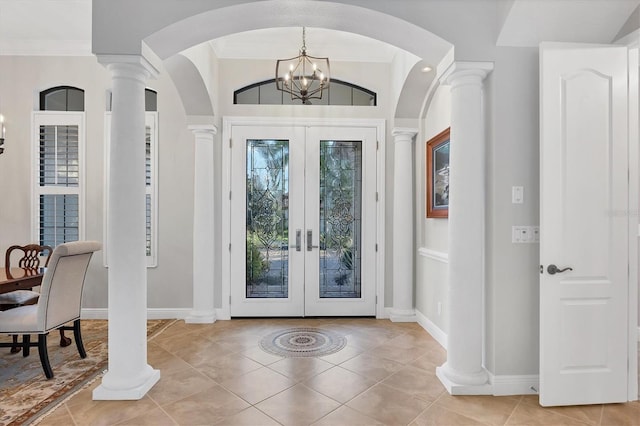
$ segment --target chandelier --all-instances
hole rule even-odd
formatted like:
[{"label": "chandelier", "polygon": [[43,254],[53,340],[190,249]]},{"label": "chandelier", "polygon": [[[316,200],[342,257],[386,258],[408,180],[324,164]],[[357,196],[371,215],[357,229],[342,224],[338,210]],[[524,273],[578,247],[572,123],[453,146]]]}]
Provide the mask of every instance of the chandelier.
[{"label": "chandelier", "polygon": [[329,72],[330,67],[328,58],[315,57],[307,55],[306,46],[306,32],[303,26],[302,41],[302,45],[299,55],[293,58],[277,60],[276,69],[276,86],[278,90],[288,93],[291,97],[291,100],[299,99],[304,104],[311,104],[310,99],[322,99],[323,91],[328,88],[330,80]]}]

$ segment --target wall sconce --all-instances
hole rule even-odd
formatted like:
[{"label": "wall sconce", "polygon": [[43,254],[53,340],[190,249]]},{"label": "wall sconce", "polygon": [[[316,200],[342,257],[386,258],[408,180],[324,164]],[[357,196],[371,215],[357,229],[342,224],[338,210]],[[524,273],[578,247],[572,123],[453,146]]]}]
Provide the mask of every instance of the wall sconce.
[{"label": "wall sconce", "polygon": [[4,117],[1,113],[0,116],[0,153],[1,155],[4,151],[5,132],[6,130],[4,123]]}]

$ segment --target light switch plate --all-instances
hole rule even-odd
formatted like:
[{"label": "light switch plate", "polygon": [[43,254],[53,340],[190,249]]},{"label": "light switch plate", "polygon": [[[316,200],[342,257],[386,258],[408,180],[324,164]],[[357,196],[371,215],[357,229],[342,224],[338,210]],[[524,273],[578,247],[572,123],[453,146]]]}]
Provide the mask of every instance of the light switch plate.
[{"label": "light switch plate", "polygon": [[523,186],[512,186],[512,203],[515,204],[523,204],[524,200],[524,190]]}]

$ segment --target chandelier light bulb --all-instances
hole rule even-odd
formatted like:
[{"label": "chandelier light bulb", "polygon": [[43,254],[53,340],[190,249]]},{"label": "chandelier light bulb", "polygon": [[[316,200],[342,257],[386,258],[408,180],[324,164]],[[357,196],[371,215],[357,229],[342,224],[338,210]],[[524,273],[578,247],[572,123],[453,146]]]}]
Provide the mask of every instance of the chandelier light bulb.
[{"label": "chandelier light bulb", "polygon": [[321,72],[320,74],[320,78],[321,82],[325,79],[324,73]]},{"label": "chandelier light bulb", "polygon": [[308,83],[306,78],[307,77],[303,78],[303,85],[306,87]]},{"label": "chandelier light bulb", "polygon": [[313,70],[316,71],[317,69],[317,64],[315,63],[313,63]]},{"label": "chandelier light bulb", "polygon": [[289,70],[292,71],[294,70],[294,65],[291,63],[289,66]]}]

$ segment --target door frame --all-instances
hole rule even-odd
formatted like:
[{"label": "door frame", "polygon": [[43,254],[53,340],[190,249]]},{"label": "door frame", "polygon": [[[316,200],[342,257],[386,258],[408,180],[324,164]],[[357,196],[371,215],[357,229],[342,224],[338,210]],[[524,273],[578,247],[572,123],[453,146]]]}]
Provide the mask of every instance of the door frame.
[{"label": "door frame", "polygon": [[231,256],[230,252],[231,242],[230,224],[231,220],[230,214],[231,204],[230,198],[231,186],[231,138],[233,126],[250,126],[289,127],[293,126],[326,127],[375,128],[378,143],[376,159],[376,184],[378,199],[376,206],[376,242],[377,246],[376,259],[375,287],[376,295],[376,319],[385,318],[384,298],[385,292],[385,189],[385,161],[386,131],[384,119],[354,119],[332,118],[257,117],[225,116],[223,120],[223,125],[221,163],[222,170],[221,183],[221,233],[220,240],[222,292],[221,308],[216,315],[218,319],[230,319],[231,275]]}]

